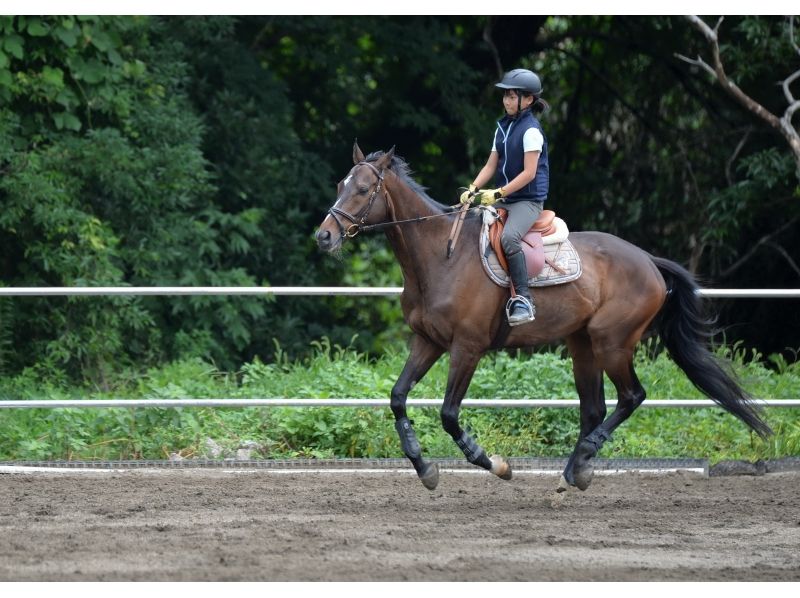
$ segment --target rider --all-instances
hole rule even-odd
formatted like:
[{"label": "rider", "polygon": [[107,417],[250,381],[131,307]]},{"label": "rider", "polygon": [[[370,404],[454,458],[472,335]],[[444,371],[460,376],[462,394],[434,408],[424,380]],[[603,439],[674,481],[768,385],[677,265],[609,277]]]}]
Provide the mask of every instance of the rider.
[{"label": "rider", "polygon": [[[506,115],[497,123],[492,150],[486,163],[467,190],[461,196],[460,201],[466,204],[478,199],[484,206],[498,202],[509,212],[501,240],[509,266],[509,274],[517,296],[509,300],[506,308],[509,325],[514,326],[535,320],[535,307],[529,291],[526,262],[521,247],[521,239],[530,229],[540,214],[549,189],[549,167],[547,142],[541,124],[534,114],[543,112],[549,105],[541,98],[542,85],[538,74],[526,69],[515,69],[506,73],[495,86],[504,90],[503,103]],[[492,190],[478,190],[494,176],[497,188]]]}]

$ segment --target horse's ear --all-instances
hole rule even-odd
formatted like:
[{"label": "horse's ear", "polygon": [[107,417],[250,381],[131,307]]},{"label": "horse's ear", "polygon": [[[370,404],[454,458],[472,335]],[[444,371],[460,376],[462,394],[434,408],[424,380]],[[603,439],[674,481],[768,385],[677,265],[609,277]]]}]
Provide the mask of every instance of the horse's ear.
[{"label": "horse's ear", "polygon": [[358,164],[361,162],[365,161],[365,157],[357,142],[357,138],[354,143],[353,150],[353,160],[354,164]]},{"label": "horse's ear", "polygon": [[378,170],[382,170],[390,166],[393,157],[395,152],[395,145],[389,151],[385,153],[376,161],[375,166]]}]

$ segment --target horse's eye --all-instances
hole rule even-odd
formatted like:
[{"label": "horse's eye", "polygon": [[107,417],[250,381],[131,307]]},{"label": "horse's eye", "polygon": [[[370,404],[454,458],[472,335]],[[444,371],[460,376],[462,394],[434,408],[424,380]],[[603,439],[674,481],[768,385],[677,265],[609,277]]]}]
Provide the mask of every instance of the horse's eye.
[{"label": "horse's eye", "polygon": [[369,188],[368,186],[360,185],[358,188],[358,193],[361,195],[366,195],[369,190]]}]

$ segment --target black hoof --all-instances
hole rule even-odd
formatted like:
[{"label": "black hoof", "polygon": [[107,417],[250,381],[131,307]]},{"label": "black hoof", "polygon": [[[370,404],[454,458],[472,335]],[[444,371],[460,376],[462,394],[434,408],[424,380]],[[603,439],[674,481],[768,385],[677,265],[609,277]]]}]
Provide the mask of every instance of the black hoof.
[{"label": "black hoof", "polygon": [[424,471],[419,474],[419,477],[422,483],[427,489],[432,491],[437,487],[439,480],[439,472],[437,464],[432,463],[427,465]]},{"label": "black hoof", "polygon": [[586,490],[591,483],[594,469],[590,461],[597,453],[597,447],[592,443],[584,439],[578,446],[575,453],[575,459],[572,470],[572,480],[569,481],[581,490]]},{"label": "black hoof", "polygon": [[593,475],[593,466],[587,463],[583,468],[574,472],[574,484],[579,490],[584,491],[588,488],[592,481]]}]

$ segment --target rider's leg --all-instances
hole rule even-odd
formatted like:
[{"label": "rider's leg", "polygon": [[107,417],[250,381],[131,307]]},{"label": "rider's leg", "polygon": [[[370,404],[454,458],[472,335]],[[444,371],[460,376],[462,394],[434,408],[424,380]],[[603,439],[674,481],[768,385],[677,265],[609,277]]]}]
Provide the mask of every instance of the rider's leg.
[{"label": "rider's leg", "polygon": [[509,266],[509,275],[517,297],[510,301],[507,309],[509,324],[513,326],[534,320],[535,309],[528,285],[527,265],[521,247],[521,241],[523,237],[530,229],[542,211],[542,202],[520,201],[503,205],[508,211],[508,217],[502,234],[501,241]]}]

